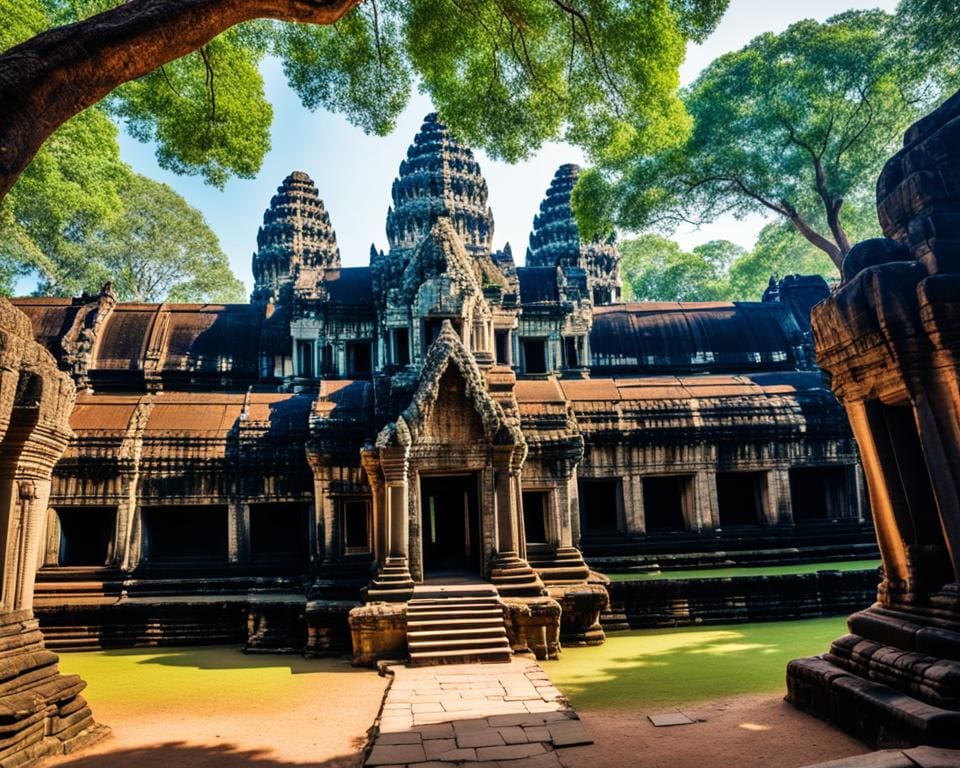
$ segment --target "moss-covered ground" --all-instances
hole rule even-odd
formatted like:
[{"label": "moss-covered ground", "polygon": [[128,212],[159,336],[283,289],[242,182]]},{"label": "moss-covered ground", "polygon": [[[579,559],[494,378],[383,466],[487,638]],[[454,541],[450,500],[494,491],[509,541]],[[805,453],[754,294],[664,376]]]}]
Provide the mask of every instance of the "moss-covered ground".
[{"label": "moss-covered ground", "polygon": [[598,647],[564,648],[560,660],[546,664],[545,668],[556,686],[568,696],[576,708],[629,710],[654,705],[687,703],[748,693],[773,693],[785,690],[785,667],[790,659],[824,653],[832,640],[846,632],[845,620],[842,616],[795,621],[636,631],[609,634],[605,644]]},{"label": "moss-covered ground", "polygon": [[813,573],[825,570],[846,571],[876,570],[880,565],[880,560],[853,560],[854,561],[806,563],[777,566],[737,567],[728,567],[678,570],[651,572],[611,573],[606,574],[613,581],[656,580],[691,579],[705,579],[799,574]]}]

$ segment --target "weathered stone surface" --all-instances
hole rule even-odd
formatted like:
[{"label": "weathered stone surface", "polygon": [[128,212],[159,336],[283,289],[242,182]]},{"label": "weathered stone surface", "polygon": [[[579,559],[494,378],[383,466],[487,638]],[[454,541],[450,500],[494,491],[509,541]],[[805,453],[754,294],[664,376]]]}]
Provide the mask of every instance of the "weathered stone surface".
[{"label": "weathered stone surface", "polygon": [[845,264],[846,283],[828,300],[814,308],[813,324],[819,359],[848,413],[861,450],[883,563],[883,576],[876,605],[849,618],[851,634],[836,640],[824,657],[792,661],[788,669],[788,700],[879,744],[927,744],[960,747],[960,633],[960,402],[957,371],[960,352],[960,307],[957,302],[960,243],[951,233],[960,211],[954,189],[960,176],[960,97],[958,93],[907,132],[903,149],[886,164],[877,186],[879,219],[892,244],[868,243]]}]

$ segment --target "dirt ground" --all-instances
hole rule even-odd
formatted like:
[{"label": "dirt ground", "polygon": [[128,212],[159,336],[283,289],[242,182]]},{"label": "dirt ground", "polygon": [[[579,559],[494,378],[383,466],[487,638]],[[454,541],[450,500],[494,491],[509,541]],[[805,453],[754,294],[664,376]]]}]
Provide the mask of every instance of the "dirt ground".
[{"label": "dirt ground", "polygon": [[[661,706],[646,711],[578,710],[595,745],[561,750],[561,760],[566,768],[621,768],[627,766],[653,768],[793,768],[871,751],[867,746],[827,724],[797,710],[782,700],[782,695],[746,694],[687,706]],[[646,716],[678,711],[699,722],[689,725],[654,728]]]},{"label": "dirt ground", "polygon": [[[271,674],[278,675],[277,667],[286,658],[289,669],[280,683],[267,679],[261,689],[251,669],[238,670],[236,675],[215,671],[216,679],[206,684],[201,674],[182,682],[178,690],[157,692],[154,668],[146,668],[143,674],[129,674],[124,687],[119,689],[90,673],[88,695],[98,722],[111,726],[111,736],[78,754],[53,758],[43,765],[76,768],[305,768],[353,768],[360,765],[360,756],[380,706],[387,681],[370,670],[353,670],[345,660],[273,657],[264,660],[272,666]],[[227,659],[252,660],[233,649],[226,649]],[[198,652],[202,663],[216,650]],[[62,664],[69,672],[74,665],[68,656]]]}]

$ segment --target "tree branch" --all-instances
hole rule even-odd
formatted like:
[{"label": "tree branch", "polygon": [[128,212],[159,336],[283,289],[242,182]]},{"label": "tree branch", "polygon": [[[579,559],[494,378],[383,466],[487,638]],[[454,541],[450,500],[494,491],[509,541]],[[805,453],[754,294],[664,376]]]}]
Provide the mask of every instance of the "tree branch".
[{"label": "tree branch", "polygon": [[331,25],[363,0],[129,0],[116,7],[79,22],[47,30],[0,55],[0,199],[4,197],[46,139],[66,120],[102,99],[119,85],[144,75],[169,62],[198,49],[231,26],[257,18]]}]

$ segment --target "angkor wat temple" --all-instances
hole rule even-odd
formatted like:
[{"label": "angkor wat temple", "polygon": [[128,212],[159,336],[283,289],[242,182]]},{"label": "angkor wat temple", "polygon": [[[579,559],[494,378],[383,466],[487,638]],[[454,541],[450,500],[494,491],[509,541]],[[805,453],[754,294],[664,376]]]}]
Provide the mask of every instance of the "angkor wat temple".
[{"label": "angkor wat temple", "polygon": [[[68,447],[53,471],[35,605],[50,645],[62,648],[157,642],[246,640],[249,649],[350,647],[347,612],[358,662],[391,655],[498,654],[526,647],[545,658],[558,653],[560,633],[568,642],[602,642],[603,567],[827,559],[876,550],[849,421],[814,362],[809,309],[830,293],[822,278],[790,277],[772,284],[762,301],[725,303],[623,303],[619,255],[614,242],[582,242],[569,206],[576,166],[560,167],[535,218],[524,267],[493,247],[494,223],[478,162],[433,115],[427,117],[399,169],[386,222],[389,251],[371,250],[369,267],[343,267],[330,218],[310,177],[297,171],[284,180],[264,216],[253,258],[255,285],[249,305],[120,304],[107,286],[97,297],[16,299],[41,343],[78,387]],[[500,599],[508,607],[506,625],[459,639],[413,632],[415,613],[436,614],[442,583],[469,580],[460,598],[482,614],[484,601]]]}]

